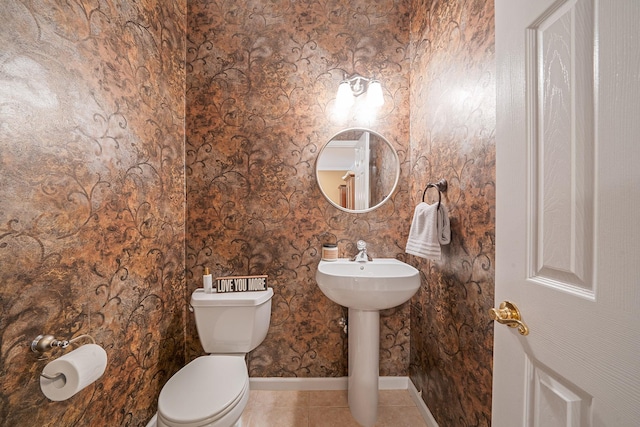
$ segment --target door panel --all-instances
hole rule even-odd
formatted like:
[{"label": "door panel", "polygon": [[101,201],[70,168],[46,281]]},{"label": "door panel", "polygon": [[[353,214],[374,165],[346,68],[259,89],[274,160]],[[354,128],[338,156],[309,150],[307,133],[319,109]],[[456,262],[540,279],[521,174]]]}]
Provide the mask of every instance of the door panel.
[{"label": "door panel", "polygon": [[534,427],[577,427],[591,425],[591,397],[582,390],[577,390],[570,384],[563,383],[564,379],[555,377],[542,367],[530,364],[529,368],[532,373],[531,380],[529,384],[529,393],[533,402],[529,407],[531,413],[527,415]]},{"label": "door panel", "polygon": [[555,4],[526,29],[525,57],[529,67],[525,77],[531,105],[528,114],[530,158],[528,167],[531,195],[529,215],[531,219],[530,275],[532,280],[570,292],[585,290],[585,295],[593,296],[593,259],[594,168],[593,149],[595,140],[593,90],[593,59],[594,45],[593,26],[586,24],[594,20],[593,0],[566,0]]},{"label": "door panel", "polygon": [[355,147],[355,186],[356,190],[355,195],[355,210],[370,209],[370,175],[369,171],[370,165],[370,132],[363,132],[361,137],[358,140]]}]

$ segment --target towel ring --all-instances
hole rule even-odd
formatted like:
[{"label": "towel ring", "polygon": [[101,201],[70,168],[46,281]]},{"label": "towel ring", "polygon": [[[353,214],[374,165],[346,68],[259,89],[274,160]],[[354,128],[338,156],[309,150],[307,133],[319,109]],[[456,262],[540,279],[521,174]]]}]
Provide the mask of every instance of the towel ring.
[{"label": "towel ring", "polygon": [[441,203],[441,194],[442,192],[446,192],[448,188],[448,184],[446,180],[444,178],[435,183],[429,183],[424,190],[422,198],[422,202],[425,202],[425,198],[427,190],[432,187],[437,189],[438,191],[438,207],[437,207],[439,210]]}]

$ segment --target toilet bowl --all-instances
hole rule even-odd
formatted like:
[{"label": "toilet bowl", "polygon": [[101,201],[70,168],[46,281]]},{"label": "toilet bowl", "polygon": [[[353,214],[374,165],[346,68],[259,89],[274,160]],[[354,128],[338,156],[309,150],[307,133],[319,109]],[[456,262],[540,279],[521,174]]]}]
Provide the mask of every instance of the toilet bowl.
[{"label": "toilet bowl", "polygon": [[161,391],[158,401],[158,412],[146,427],[240,427],[240,420],[249,398],[249,378],[244,355],[260,344],[265,338],[270,322],[271,299],[274,291],[270,288],[266,291],[211,294],[205,294],[202,289],[198,289],[192,294],[191,305],[194,311],[199,338],[207,355],[199,357],[186,365],[170,378]]},{"label": "toilet bowl", "polygon": [[249,398],[249,379],[243,355],[210,355],[200,357],[191,362],[171,377],[160,393],[158,404],[158,410],[157,427],[227,427],[235,425],[240,418]]}]

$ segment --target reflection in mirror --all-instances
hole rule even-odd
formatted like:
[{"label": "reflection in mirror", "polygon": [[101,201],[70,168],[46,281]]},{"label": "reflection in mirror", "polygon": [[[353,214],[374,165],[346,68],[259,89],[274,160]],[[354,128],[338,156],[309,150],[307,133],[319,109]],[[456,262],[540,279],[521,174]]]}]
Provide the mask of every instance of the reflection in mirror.
[{"label": "reflection in mirror", "polygon": [[323,194],[332,205],[349,212],[368,212],[380,206],[390,198],[397,185],[400,167],[397,153],[388,141],[378,133],[367,129],[348,129],[335,134],[319,153],[316,163],[316,179]]}]

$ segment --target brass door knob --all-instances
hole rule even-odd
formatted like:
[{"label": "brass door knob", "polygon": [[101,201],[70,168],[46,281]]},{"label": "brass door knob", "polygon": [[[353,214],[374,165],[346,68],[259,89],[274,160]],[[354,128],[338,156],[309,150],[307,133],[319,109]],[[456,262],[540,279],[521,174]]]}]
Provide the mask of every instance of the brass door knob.
[{"label": "brass door knob", "polygon": [[519,333],[524,336],[528,335],[529,329],[526,324],[522,321],[520,311],[514,303],[507,301],[503,301],[498,309],[494,308],[489,309],[489,313],[492,319],[500,323],[513,328],[518,328]]}]

